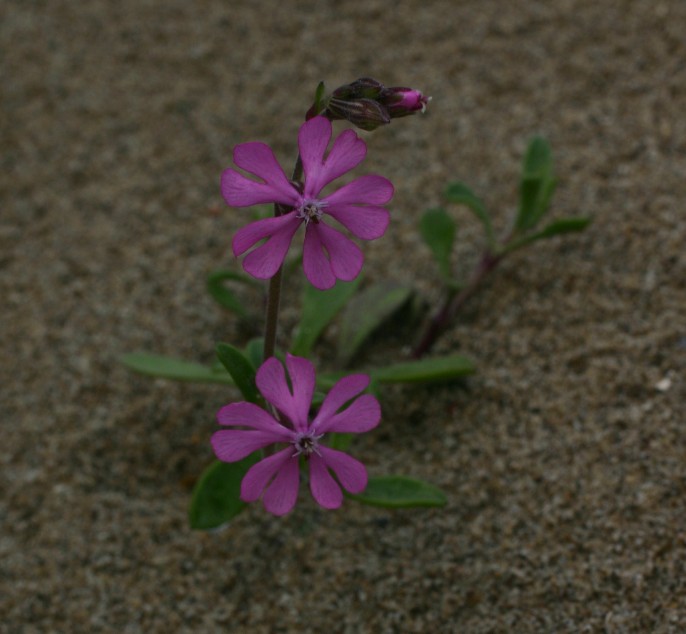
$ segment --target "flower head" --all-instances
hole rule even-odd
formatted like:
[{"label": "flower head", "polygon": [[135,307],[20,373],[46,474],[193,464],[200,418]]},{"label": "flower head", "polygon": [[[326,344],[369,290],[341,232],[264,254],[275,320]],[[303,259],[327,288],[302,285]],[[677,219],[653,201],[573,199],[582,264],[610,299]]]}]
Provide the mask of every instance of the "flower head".
[{"label": "flower head", "polygon": [[315,386],[315,369],[308,359],[287,355],[286,363],[292,388],[287,381],[283,365],[274,357],[267,360],[256,373],[256,384],[265,399],[278,413],[278,419],[257,405],[247,402],[231,403],[217,413],[218,424],[231,428],[215,432],[211,440],[216,457],[225,462],[239,461],[255,451],[274,444],[284,444],[281,449],[252,466],[245,475],[241,485],[241,500],[251,503],[262,497],[265,508],[276,516],[288,513],[295,504],[299,487],[301,457],[309,466],[309,482],[312,495],[321,506],[328,509],[338,508],[342,502],[341,486],[351,493],[361,493],[367,486],[367,474],[364,465],[345,453],[325,446],[322,442],[328,432],[362,433],[377,427],[381,415],[379,403],[372,395],[360,393],[369,385],[369,376],[361,374],[351,375],[339,380],[325,398],[317,414],[310,420],[309,414]]},{"label": "flower head", "polygon": [[283,262],[295,233],[301,225],[305,226],[303,266],[307,279],[318,289],[332,288],[338,278],[347,282],[358,276],[364,257],[358,246],[343,233],[329,225],[325,219],[333,218],[359,239],[372,240],[383,235],[389,223],[389,213],[382,205],[389,202],[393,194],[391,181],[377,175],[362,176],[326,196],[321,191],[331,182],[359,165],[366,156],[366,144],[351,130],[346,130],[337,137],[330,151],[325,156],[332,134],[332,123],[324,117],[317,116],[304,123],[300,128],[298,141],[304,174],[303,185],[289,181],[270,148],[259,142],[243,143],[234,148],[234,161],[237,166],[261,180],[257,182],[230,168],[223,172],[221,183],[223,197],[230,206],[243,207],[264,203],[277,203],[289,210],[282,215],[253,222],[237,232],[232,243],[234,254],[238,257],[251,250],[243,261],[243,267],[249,274],[261,279],[273,277]]}]

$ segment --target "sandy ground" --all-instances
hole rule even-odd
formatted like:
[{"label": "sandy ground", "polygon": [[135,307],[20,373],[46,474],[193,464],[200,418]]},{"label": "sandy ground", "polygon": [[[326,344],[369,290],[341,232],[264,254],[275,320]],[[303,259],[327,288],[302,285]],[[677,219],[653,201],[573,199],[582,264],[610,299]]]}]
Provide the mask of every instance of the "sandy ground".
[{"label": "sandy ground", "polygon": [[[85,632],[686,632],[686,383],[686,213],[686,3],[679,1],[449,1],[247,2],[7,0],[0,9],[1,135],[0,269],[1,425],[0,631],[4,633]],[[520,157],[531,133],[545,134],[553,145],[560,182],[554,215],[593,215],[594,225],[584,234],[550,241],[507,261],[436,349],[469,354],[480,368],[464,389],[449,386],[387,390],[383,399],[384,423],[353,447],[373,475],[400,471],[443,486],[450,499],[445,510],[389,512],[352,505],[337,512],[323,512],[304,494],[294,514],[274,519],[256,505],[220,534],[195,533],[187,527],[187,506],[194,479],[209,461],[215,410],[236,395],[223,387],[183,385],[131,375],[116,362],[122,352],[145,349],[209,363],[216,340],[239,341],[236,320],[216,307],[203,290],[205,274],[232,261],[227,246],[247,215],[224,207],[217,183],[234,143],[267,140],[285,164],[293,161],[296,131],[318,80],[332,87],[363,75],[420,88],[432,96],[431,111],[366,136],[370,152],[363,171],[383,173],[396,183],[392,225],[384,239],[365,246],[367,279],[411,282],[435,298],[437,273],[415,227],[422,209],[440,204],[440,191],[451,178],[466,181],[487,200],[501,229],[513,214]],[[464,209],[452,209],[462,229],[455,267],[468,270],[479,246],[480,230]],[[372,351],[378,361],[403,355],[390,345]],[[284,337],[293,327],[293,309],[284,316]]]}]

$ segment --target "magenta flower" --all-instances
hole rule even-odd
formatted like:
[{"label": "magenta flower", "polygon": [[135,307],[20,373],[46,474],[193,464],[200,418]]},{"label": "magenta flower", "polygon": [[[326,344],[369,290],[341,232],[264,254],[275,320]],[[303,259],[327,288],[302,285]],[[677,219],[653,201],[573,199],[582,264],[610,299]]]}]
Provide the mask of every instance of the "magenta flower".
[{"label": "magenta flower", "polygon": [[[342,502],[341,486],[351,493],[361,493],[367,486],[367,473],[363,464],[343,452],[324,446],[321,442],[327,432],[362,433],[378,426],[381,414],[378,400],[369,394],[359,395],[369,385],[369,376],[361,374],[351,375],[341,379],[333,386],[315,417],[310,422],[309,415],[315,384],[315,367],[306,359],[288,354],[286,362],[292,390],[287,382],[283,365],[274,357],[267,360],[256,373],[256,384],[262,395],[279,413],[279,420],[257,405],[247,402],[231,403],[217,413],[218,424],[234,428],[215,432],[211,440],[216,457],[225,462],[236,462],[269,445],[282,443],[287,446],[251,466],[241,482],[241,500],[252,503],[262,496],[265,509],[276,515],[284,515],[294,507],[299,487],[301,456],[309,465],[309,481],[312,495],[321,506],[328,509],[338,508]],[[338,481],[330,474],[331,469]]]},{"label": "magenta flower", "polygon": [[[230,168],[223,172],[221,182],[222,194],[229,206],[244,207],[264,203],[277,203],[289,209],[284,215],[256,221],[238,231],[232,242],[233,252],[238,257],[252,249],[243,262],[243,268],[254,277],[264,279],[272,278],[283,262],[296,230],[304,223],[303,269],[307,278],[318,289],[332,288],[337,279],[349,281],[357,277],[363,264],[363,254],[354,242],[324,221],[326,216],[332,217],[359,239],[372,240],[383,236],[389,222],[389,213],[382,205],[389,202],[393,194],[391,181],[377,175],[362,176],[326,196],[321,195],[322,190],[331,182],[359,165],[366,156],[366,144],[351,130],[346,130],[337,137],[329,153],[324,156],[332,135],[332,125],[326,117],[318,116],[306,122],[300,128],[298,140],[304,173],[304,185],[300,187],[288,180],[270,148],[261,142],[240,143],[234,149],[234,161],[237,166],[261,180],[255,181]],[[260,241],[267,239],[264,243],[253,249]]]},{"label": "magenta flower", "polygon": [[383,102],[387,107],[392,119],[413,114],[418,111],[425,112],[427,105],[431,98],[424,96],[419,90],[403,87],[394,87],[388,89],[389,95]]}]

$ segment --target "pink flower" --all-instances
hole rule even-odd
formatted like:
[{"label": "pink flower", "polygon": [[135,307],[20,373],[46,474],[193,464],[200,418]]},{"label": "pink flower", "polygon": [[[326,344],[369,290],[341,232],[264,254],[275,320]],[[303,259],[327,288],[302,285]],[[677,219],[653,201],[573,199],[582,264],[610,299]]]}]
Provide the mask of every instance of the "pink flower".
[{"label": "pink flower", "polygon": [[[324,221],[326,216],[332,217],[359,239],[372,240],[383,235],[389,223],[389,213],[382,205],[390,201],[394,189],[390,181],[378,175],[361,176],[327,196],[320,196],[324,186],[361,164],[366,154],[366,144],[351,130],[346,130],[338,136],[326,158],[325,153],[332,135],[332,124],[325,117],[317,116],[304,123],[300,128],[298,141],[305,179],[302,188],[289,181],[270,148],[263,143],[255,142],[240,144],[234,148],[234,161],[237,166],[261,180],[255,181],[230,168],[223,172],[221,183],[223,197],[230,206],[243,207],[264,203],[278,203],[289,209],[286,214],[253,222],[236,233],[232,243],[234,253],[237,257],[253,249],[243,260],[243,268],[256,278],[265,279],[273,277],[283,262],[296,230],[304,223],[303,269],[307,278],[318,289],[332,288],[337,279],[349,281],[357,277],[363,264],[363,254],[354,242]],[[264,243],[252,249],[261,241],[267,239]]]},{"label": "pink flower", "polygon": [[395,118],[410,115],[417,111],[425,112],[427,105],[431,98],[424,96],[419,90],[402,87],[393,87],[387,89],[389,94],[383,102],[387,107],[390,114],[391,118]]},{"label": "pink flower", "polygon": [[[282,443],[287,446],[253,465],[244,476],[241,486],[241,500],[252,503],[262,496],[265,509],[276,515],[284,515],[294,507],[299,487],[301,456],[309,466],[310,490],[316,501],[324,508],[333,509],[341,505],[343,496],[340,486],[352,493],[361,493],[367,486],[367,473],[363,464],[343,452],[325,446],[320,442],[328,432],[361,433],[378,426],[381,414],[378,401],[369,394],[359,395],[369,385],[369,376],[361,374],[351,375],[341,379],[333,386],[315,417],[310,422],[309,415],[315,384],[315,367],[306,359],[288,354],[286,362],[292,390],[287,382],[283,365],[274,357],[267,360],[257,372],[256,383],[262,395],[279,413],[279,420],[257,405],[247,402],[231,403],[217,413],[218,424],[233,428],[215,432],[211,440],[216,457],[225,462],[236,462],[258,450],[276,443]],[[338,481],[333,478],[329,470],[333,471]]]}]

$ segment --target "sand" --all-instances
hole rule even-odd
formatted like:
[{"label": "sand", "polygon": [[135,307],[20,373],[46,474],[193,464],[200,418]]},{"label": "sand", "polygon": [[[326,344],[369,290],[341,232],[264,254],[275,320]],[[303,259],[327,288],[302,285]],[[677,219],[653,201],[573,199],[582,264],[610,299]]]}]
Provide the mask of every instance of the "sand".
[{"label": "sand", "polygon": [[[0,455],[0,633],[86,632],[371,632],[686,632],[686,454],[684,405],[686,357],[686,64],[686,5],[682,2],[500,1],[301,2],[87,2],[8,0],[0,10],[1,129],[0,220],[0,395],[3,449]],[[349,504],[335,513],[319,509],[304,490],[295,512],[280,520],[254,505],[220,533],[189,530],[186,510],[195,478],[213,458],[209,441],[217,408],[238,396],[225,386],[179,384],[132,375],[117,362],[122,352],[145,350],[210,363],[215,341],[242,342],[246,331],[204,293],[204,277],[214,269],[235,265],[228,245],[249,214],[225,207],[217,183],[236,143],[250,140],[268,141],[284,164],[293,163],[297,130],[319,80],[332,88],[366,74],[392,85],[412,85],[433,96],[429,112],[365,135],[370,151],[361,171],[383,173],[396,184],[391,226],[384,239],[365,245],[367,284],[387,279],[412,284],[433,302],[439,294],[437,271],[416,229],[422,210],[442,204],[441,191],[450,180],[464,180],[486,200],[502,233],[515,212],[520,158],[532,133],[544,134],[552,144],[560,182],[551,216],[591,215],[595,222],[584,234],[550,240],[506,260],[436,346],[436,354],[466,353],[479,369],[463,386],[397,387],[383,392],[383,424],[352,447],[373,475],[403,473],[441,485],[450,500],[444,509],[389,511]],[[454,268],[468,273],[482,244],[481,228],[465,209],[449,207],[461,227]],[[362,363],[406,358],[407,348],[390,338],[369,349]],[[297,293],[287,291],[280,340],[287,343],[297,318]],[[318,366],[331,368],[332,331],[316,355]]]}]

